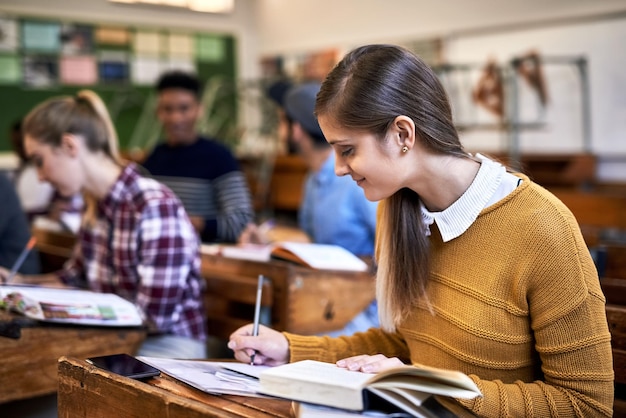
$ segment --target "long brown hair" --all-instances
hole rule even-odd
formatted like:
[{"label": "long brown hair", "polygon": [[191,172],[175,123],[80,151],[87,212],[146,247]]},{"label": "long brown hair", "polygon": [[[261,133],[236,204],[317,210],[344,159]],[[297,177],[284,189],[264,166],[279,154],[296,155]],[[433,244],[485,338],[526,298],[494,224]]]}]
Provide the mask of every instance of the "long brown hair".
[{"label": "long brown hair", "polygon": [[[67,133],[79,135],[84,139],[87,149],[94,153],[102,152],[117,164],[123,165],[118,149],[118,138],[106,106],[100,97],[94,92],[90,90],[81,90],[74,96],[53,97],[39,104],[25,117],[22,127],[23,135],[54,147],[60,147],[62,140],[62,136]],[[88,193],[83,193],[86,207],[82,222],[91,223],[95,217],[96,199]]]},{"label": "long brown hair", "polygon": [[[374,134],[382,144],[386,139],[388,130],[396,117],[402,115],[410,117],[415,125],[417,139],[431,152],[469,158],[462,146],[452,120],[451,108],[446,93],[437,76],[421,59],[406,49],[392,45],[367,45],[355,49],[347,54],[327,76],[316,99],[316,115],[326,115],[341,127]],[[426,288],[429,277],[429,246],[421,213],[421,201],[419,195],[405,187],[383,201],[380,206],[380,222],[377,233],[377,294],[381,324],[386,329],[392,331],[420,299],[426,300]]]}]

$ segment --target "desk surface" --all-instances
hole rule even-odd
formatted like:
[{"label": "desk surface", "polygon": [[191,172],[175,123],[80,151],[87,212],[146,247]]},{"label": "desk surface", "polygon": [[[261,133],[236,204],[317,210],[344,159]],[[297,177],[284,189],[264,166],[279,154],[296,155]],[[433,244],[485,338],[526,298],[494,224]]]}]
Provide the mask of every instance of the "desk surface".
[{"label": "desk surface", "polygon": [[59,376],[58,409],[60,418],[84,417],[99,418],[120,417],[129,418],[162,417],[174,418],[179,417],[189,418],[212,417],[228,418],[239,417],[270,417],[289,418],[294,417],[290,401],[225,395],[212,395],[193,388],[164,374],[144,381],[133,380],[98,368],[76,358],[63,357],[59,361]]},{"label": "desk surface", "polygon": [[[69,355],[84,358],[121,352],[136,353],[146,334],[143,329],[74,326],[43,324],[31,320],[28,327],[22,328],[20,338],[16,339],[0,336],[0,403],[54,393],[57,389],[57,363],[60,356]],[[14,319],[24,320],[26,318],[0,310],[0,321],[5,324]]]}]

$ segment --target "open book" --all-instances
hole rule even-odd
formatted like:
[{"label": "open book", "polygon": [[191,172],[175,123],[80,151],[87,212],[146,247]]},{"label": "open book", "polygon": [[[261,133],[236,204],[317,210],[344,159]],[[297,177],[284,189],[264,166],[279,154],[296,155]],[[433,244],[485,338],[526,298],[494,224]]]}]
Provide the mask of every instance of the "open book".
[{"label": "open book", "polygon": [[260,373],[260,393],[303,402],[357,411],[367,410],[377,396],[414,416],[424,416],[422,405],[431,395],[439,395],[457,398],[471,399],[482,395],[475,383],[466,375],[461,372],[427,367],[402,366],[374,374],[350,371],[333,364],[310,360],[305,360],[268,369]]},{"label": "open book", "polygon": [[280,242],[266,245],[251,244],[235,245],[202,245],[202,251],[208,254],[217,254],[225,257],[257,261],[268,261],[272,258],[276,258],[291,261],[295,263],[317,269],[334,270],[367,271],[368,264],[344,248],[336,245],[296,242]]},{"label": "open book", "polygon": [[134,304],[114,294],[108,293],[100,293],[84,290],[60,288],[51,288],[28,286],[0,286],[0,303],[7,308],[34,319],[51,322],[105,326],[139,326],[143,324],[141,312]]}]

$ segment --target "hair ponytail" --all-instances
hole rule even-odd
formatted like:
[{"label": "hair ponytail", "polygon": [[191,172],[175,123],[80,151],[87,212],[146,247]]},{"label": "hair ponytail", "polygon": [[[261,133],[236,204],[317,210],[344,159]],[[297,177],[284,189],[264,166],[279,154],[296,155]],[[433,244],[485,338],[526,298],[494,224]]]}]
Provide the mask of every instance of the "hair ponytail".
[{"label": "hair ponytail", "polygon": [[[118,148],[118,138],[106,106],[100,97],[94,92],[90,90],[81,90],[74,96],[65,96],[48,99],[35,107],[25,118],[23,124],[23,135],[32,137],[37,141],[58,148],[61,144],[63,135],[68,133],[80,136],[84,139],[86,148],[93,153],[103,153],[119,166],[123,165]],[[84,192],[85,210],[83,216],[83,223],[91,224],[95,218],[97,203],[96,198],[88,193]]]}]

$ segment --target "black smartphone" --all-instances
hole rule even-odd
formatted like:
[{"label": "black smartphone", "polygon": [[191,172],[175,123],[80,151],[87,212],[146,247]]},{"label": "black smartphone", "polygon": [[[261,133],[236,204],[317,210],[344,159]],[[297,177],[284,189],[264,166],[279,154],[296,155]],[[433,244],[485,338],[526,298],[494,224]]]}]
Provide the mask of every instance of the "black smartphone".
[{"label": "black smartphone", "polygon": [[143,362],[128,354],[120,353],[122,354],[116,354],[85,359],[87,362],[102,369],[134,379],[143,379],[154,376],[158,376],[161,372],[156,368]]}]

